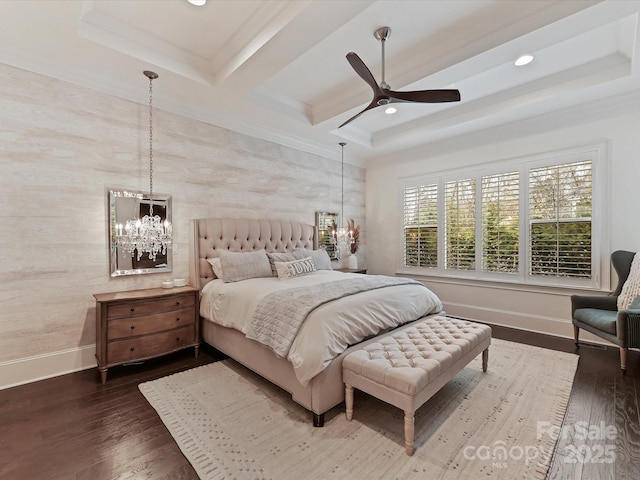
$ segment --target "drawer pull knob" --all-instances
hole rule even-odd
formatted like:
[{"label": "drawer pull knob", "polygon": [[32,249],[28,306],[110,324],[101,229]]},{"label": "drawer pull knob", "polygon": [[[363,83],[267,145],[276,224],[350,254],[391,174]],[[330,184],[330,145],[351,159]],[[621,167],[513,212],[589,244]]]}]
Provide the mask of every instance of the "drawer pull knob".
[{"label": "drawer pull knob", "polygon": [[135,311],[135,308],[133,307],[131,307],[130,311],[133,312]]},{"label": "drawer pull knob", "polygon": [[130,329],[131,327],[131,330],[133,330],[135,329],[135,325],[131,325]]},{"label": "drawer pull knob", "polygon": [[180,337],[176,337],[176,341],[179,342],[180,341]]},{"label": "drawer pull knob", "polygon": [[180,317],[177,317],[176,320],[178,323],[180,321]]},{"label": "drawer pull knob", "polygon": [[180,301],[176,301],[176,305],[178,306],[182,303]]},{"label": "drawer pull knob", "polygon": [[135,349],[135,347],[133,346],[132,347],[131,345],[130,350],[132,353]]}]

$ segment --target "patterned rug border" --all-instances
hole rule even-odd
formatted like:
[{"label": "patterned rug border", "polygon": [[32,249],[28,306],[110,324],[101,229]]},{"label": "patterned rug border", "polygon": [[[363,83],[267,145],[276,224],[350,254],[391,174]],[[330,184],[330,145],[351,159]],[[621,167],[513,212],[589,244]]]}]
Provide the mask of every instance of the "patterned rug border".
[{"label": "patterned rug border", "polygon": [[[201,479],[244,478],[285,478],[270,473],[269,465],[261,465],[260,460],[280,461],[275,453],[288,452],[285,448],[280,449],[276,440],[271,448],[273,456],[254,448],[264,434],[256,435],[250,428],[243,434],[225,423],[227,418],[243,423],[243,408],[264,409],[266,417],[284,432],[312,443],[329,445],[326,438],[347,444],[357,450],[345,460],[339,460],[346,448],[335,448],[335,463],[358,459],[358,437],[371,437],[382,457],[387,456],[390,464],[413,464],[403,472],[390,470],[398,478],[423,478],[426,472],[433,478],[474,478],[465,474],[468,466],[454,460],[424,455],[428,441],[442,443],[444,424],[457,422],[448,418],[454,413],[462,415],[461,406],[472,395],[484,378],[466,368],[468,378],[455,378],[447,385],[427,403],[435,412],[426,412],[424,406],[416,414],[416,456],[405,457],[402,439],[402,411],[361,393],[356,399],[355,413],[353,422],[344,421],[344,406],[340,405],[328,412],[324,429],[314,429],[311,425],[309,412],[293,402],[289,394],[230,359],[205,365],[140,384],[139,389],[158,414],[185,456],[191,463]],[[565,360],[551,365],[564,366],[555,386],[553,412],[547,411],[549,428],[560,428],[564,421],[579,357],[574,354],[493,339],[489,364],[489,373],[499,348],[514,348],[535,357],[541,355]],[[535,446],[542,454],[533,466],[517,472],[522,478],[545,479],[554,456],[557,440],[546,434]],[[208,413],[209,403],[196,398],[203,395],[208,400],[220,390],[214,383],[221,382],[224,390],[230,381],[236,381],[228,388],[244,395],[230,394],[229,401]],[[339,464],[322,474],[323,478],[360,478],[358,467]],[[495,462],[480,469],[482,475],[491,478],[515,478],[508,467],[495,467]],[[199,420],[217,435],[216,441],[193,429]],[[500,402],[500,408],[494,411],[480,427],[501,428],[498,421],[489,417],[499,412],[505,402]],[[502,436],[492,443],[487,435],[483,444],[475,450],[479,453],[482,448],[503,443]],[[227,437],[224,451],[211,447],[213,443],[220,441],[220,436]],[[256,396],[246,405],[239,401],[238,408],[232,408],[236,398],[244,401],[252,395]],[[496,378],[504,385],[512,386],[508,376]],[[289,451],[302,455],[294,440]],[[464,432],[470,441],[479,431]],[[334,459],[331,455],[315,455],[320,459]],[[470,448],[464,443],[459,443],[458,450]],[[216,371],[217,375],[201,374],[210,370]],[[318,478],[306,470],[306,478]],[[447,391],[453,392],[456,397],[447,398]],[[370,472],[361,471],[362,475],[372,478]],[[519,393],[506,391],[504,395],[513,394],[517,397]],[[297,472],[288,478],[297,478],[301,472]],[[432,462],[438,463],[435,474]],[[367,416],[369,409],[376,414]],[[544,372],[536,372],[542,379]],[[185,408],[196,413],[187,414]],[[284,421],[291,424],[283,427]],[[438,404],[434,399],[439,396]]]}]

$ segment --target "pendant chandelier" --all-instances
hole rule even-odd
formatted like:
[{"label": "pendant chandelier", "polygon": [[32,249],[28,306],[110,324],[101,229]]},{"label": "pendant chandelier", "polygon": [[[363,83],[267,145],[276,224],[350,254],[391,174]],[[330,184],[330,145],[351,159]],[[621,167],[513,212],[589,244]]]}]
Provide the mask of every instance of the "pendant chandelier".
[{"label": "pendant chandelier", "polygon": [[346,144],[345,142],[340,142],[341,150],[341,205],[340,226],[341,227],[334,231],[334,241],[339,259],[346,259],[350,253],[351,244],[354,242],[353,232],[344,227],[344,148]]},{"label": "pendant chandelier", "polygon": [[172,226],[168,220],[163,221],[161,217],[153,212],[154,201],[153,196],[153,138],[152,81],[159,77],[155,72],[143,71],[144,75],[149,78],[149,185],[149,213],[140,218],[138,212],[134,212],[134,218],[127,220],[124,226],[120,224],[116,225],[116,242],[118,247],[131,254],[132,258],[135,255],[139,261],[143,255],[147,255],[150,260],[155,261],[158,254],[165,255],[172,241]]}]

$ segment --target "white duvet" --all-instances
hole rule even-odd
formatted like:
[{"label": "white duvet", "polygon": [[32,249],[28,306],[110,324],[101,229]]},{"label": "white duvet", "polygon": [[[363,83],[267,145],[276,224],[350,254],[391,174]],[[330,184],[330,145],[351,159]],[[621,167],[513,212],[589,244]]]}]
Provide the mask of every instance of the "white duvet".
[{"label": "white duvet", "polygon": [[[348,347],[382,331],[442,310],[442,303],[433,292],[421,285],[407,284],[372,290],[341,298],[323,305],[312,311],[300,329],[292,345],[287,358],[293,365],[295,374],[302,385],[306,386],[311,379],[320,372],[338,355]],[[266,295],[277,290],[313,285],[322,288],[323,283],[360,275],[333,271],[321,270],[309,275],[283,280],[273,277],[257,278],[231,283],[225,283],[219,279],[211,281],[203,288],[200,306],[200,315],[206,319],[226,327],[233,328],[245,333],[258,302]]]}]

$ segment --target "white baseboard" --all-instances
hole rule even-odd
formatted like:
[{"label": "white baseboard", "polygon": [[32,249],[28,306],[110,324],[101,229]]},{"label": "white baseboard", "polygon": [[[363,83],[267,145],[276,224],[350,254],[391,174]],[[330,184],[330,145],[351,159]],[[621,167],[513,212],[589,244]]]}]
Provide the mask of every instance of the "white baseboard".
[{"label": "white baseboard", "polygon": [[[445,310],[447,314],[485,323],[554,336],[573,339],[573,326],[570,319],[535,316],[526,313],[478,307],[476,306],[450,302],[445,305]],[[612,344],[586,331],[580,330],[580,341],[597,344],[611,346]]]},{"label": "white baseboard", "polygon": [[33,356],[4,362],[0,362],[0,390],[74,372],[95,367],[97,363],[95,358],[96,346],[93,344],[40,355]]}]

